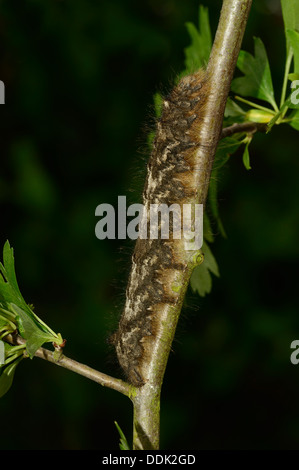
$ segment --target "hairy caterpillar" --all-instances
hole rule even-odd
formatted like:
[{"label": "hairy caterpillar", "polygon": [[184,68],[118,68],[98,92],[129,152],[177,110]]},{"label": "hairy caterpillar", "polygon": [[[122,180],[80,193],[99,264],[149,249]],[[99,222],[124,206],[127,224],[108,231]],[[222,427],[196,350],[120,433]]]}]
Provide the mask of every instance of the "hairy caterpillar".
[{"label": "hairy caterpillar", "polygon": [[[179,295],[173,287],[178,272],[187,269],[186,259],[182,254],[182,240],[171,239],[137,239],[132,258],[132,266],[126,291],[126,300],[124,309],[120,319],[118,330],[111,336],[110,341],[115,347],[119,363],[131,383],[136,386],[142,386],[147,380],[147,362],[152,351],[154,342],[159,338],[159,327],[165,309],[178,303]],[[147,209],[150,204],[183,204],[195,202],[198,196],[199,190],[195,173],[201,171],[196,165],[196,153],[201,145],[199,133],[202,120],[201,116],[207,94],[208,82],[205,72],[201,70],[193,74],[183,77],[164,100],[160,119],[156,122],[156,132],[151,155],[147,167],[147,175],[143,195],[143,204]]]}]

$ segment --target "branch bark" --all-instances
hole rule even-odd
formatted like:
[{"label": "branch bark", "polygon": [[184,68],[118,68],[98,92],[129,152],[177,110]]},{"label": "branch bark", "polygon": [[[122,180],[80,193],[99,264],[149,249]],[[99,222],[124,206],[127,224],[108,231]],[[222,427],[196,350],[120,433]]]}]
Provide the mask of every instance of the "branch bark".
[{"label": "branch bark", "polygon": [[[101,385],[115,390],[131,398],[134,393],[134,387],[127,383],[119,379],[110,376],[96,370],[88,366],[69,358],[62,354],[58,360],[54,357],[54,353],[42,347],[36,351],[35,356],[54,364],[74,372],[87,378]],[[9,334],[3,339],[11,344],[18,345],[25,344],[26,342],[23,338],[18,335],[13,335]]]},{"label": "branch bark", "polygon": [[[195,168],[200,169],[195,171],[193,176],[198,188],[197,199],[193,202],[205,204],[209,185],[211,171],[214,157],[221,134],[224,111],[235,67],[252,2],[252,0],[224,0],[217,31],[207,70],[207,79],[209,83],[209,91],[202,117],[203,121],[200,131],[200,140],[201,144],[197,152]],[[182,272],[177,280],[179,300],[175,307],[165,309],[161,323],[164,325],[154,345],[147,371],[147,383],[136,390],[132,399],[134,406],[133,448],[137,450],[154,449],[159,449],[159,429],[160,395],[164,374],[183,301],[194,265],[186,251],[185,260],[189,268]]]},{"label": "branch bark", "polygon": [[267,130],[267,123],[245,122],[243,123],[236,123],[228,127],[222,129],[221,138],[222,139],[233,135],[237,133],[241,133],[244,132],[248,133],[253,134],[256,132],[266,132]]}]

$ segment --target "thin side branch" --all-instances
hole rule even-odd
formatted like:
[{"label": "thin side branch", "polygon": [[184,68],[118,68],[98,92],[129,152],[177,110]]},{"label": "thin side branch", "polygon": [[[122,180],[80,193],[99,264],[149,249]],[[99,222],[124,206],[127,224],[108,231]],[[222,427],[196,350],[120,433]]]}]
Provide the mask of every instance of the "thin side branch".
[{"label": "thin side branch", "polygon": [[230,126],[223,129],[222,128],[221,139],[234,135],[234,134],[246,132],[247,133],[253,134],[256,132],[266,132],[267,130],[267,123],[245,122],[243,123],[236,123]]},{"label": "thin side branch", "polygon": [[[88,366],[69,358],[62,354],[58,360],[54,357],[54,353],[44,348],[40,348],[36,351],[35,356],[59,366],[72,371],[89,379],[101,385],[115,390],[129,397],[130,398],[134,391],[134,387],[127,383],[98,371]],[[12,334],[6,336],[4,340],[9,343],[17,345],[24,344],[26,341],[18,335],[10,335]]]}]

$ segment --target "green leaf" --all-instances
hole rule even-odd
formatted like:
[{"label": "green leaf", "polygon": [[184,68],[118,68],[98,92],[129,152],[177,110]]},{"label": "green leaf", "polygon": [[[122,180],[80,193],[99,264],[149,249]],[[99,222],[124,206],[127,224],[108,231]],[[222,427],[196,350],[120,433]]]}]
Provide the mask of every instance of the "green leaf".
[{"label": "green leaf", "polygon": [[7,393],[7,392],[10,388],[12,384],[16,368],[19,363],[22,359],[22,356],[15,361],[8,365],[3,369],[1,370],[0,374],[0,398]]},{"label": "green leaf", "polygon": [[243,163],[247,171],[251,169],[250,163],[249,146],[251,139],[250,141],[246,142],[244,151],[243,156]]},{"label": "green leaf", "polygon": [[196,267],[193,272],[190,281],[190,285],[193,291],[194,292],[198,292],[199,296],[204,297],[205,295],[210,293],[212,288],[212,279],[208,269],[204,266],[203,262],[202,265]]},{"label": "green leaf", "polygon": [[5,358],[7,359],[13,356],[17,353],[17,351],[21,353],[19,354],[23,354],[23,351],[19,351],[25,348],[25,344],[21,345],[12,345],[6,342],[4,342],[5,348]]},{"label": "green leaf", "polygon": [[230,98],[227,99],[227,101],[224,116],[227,117],[241,117],[245,115],[246,113],[241,107]]},{"label": "green leaf", "polygon": [[[285,28],[285,30],[289,29],[291,30],[295,30],[299,31],[299,4],[298,0],[281,0],[281,4],[283,17]],[[287,42],[287,53],[289,52],[290,44],[288,36],[286,36]]]},{"label": "green leaf", "polygon": [[237,151],[242,142],[235,137],[227,137],[224,139],[222,139],[218,145],[216,153],[215,158],[214,168],[219,169],[226,163],[231,155]]},{"label": "green leaf", "polygon": [[6,330],[8,326],[8,325],[7,321],[3,318],[0,318],[0,332]]},{"label": "green leaf", "polygon": [[209,199],[209,206],[213,217],[217,223],[218,229],[221,234],[225,239],[226,237],[226,233],[220,216],[218,200],[218,182],[217,171],[215,168],[212,173],[211,180],[210,180],[208,197]]},{"label": "green leaf", "polygon": [[4,267],[2,266],[3,271],[4,271],[6,279],[7,279],[17,294],[21,297],[23,297],[22,296],[19,289],[16,277],[14,263],[13,248],[11,248],[8,241],[7,241],[4,246],[3,253],[3,257]]},{"label": "green leaf", "polygon": [[298,0],[281,0],[281,4],[283,16],[285,27],[285,29],[292,29],[299,30],[299,5]]},{"label": "green leaf", "polygon": [[20,292],[16,278],[14,265],[14,261],[13,250],[10,246],[8,241],[4,244],[3,255],[3,261],[4,265],[0,264],[0,302],[4,304],[7,307],[8,304],[13,302],[21,308],[22,308],[26,311],[30,312],[30,310],[23,298]]},{"label": "green leaf", "polygon": [[219,211],[218,200],[218,174],[219,170],[223,167],[230,157],[238,148],[242,144],[239,140],[234,137],[228,137],[221,140],[218,146],[216,154],[210,181],[208,199],[209,197],[209,205],[211,212],[212,217],[214,218],[217,223],[219,230],[223,237],[227,237],[220,217]]},{"label": "green leaf", "polygon": [[130,450],[130,448],[128,444],[127,440],[123,432],[120,427],[116,421],[114,421],[114,423],[119,433],[120,437],[120,442],[119,444],[120,450]]},{"label": "green leaf", "polygon": [[[58,344],[62,343],[61,335],[55,333],[36,315],[25,301],[22,296],[19,289],[16,277],[14,261],[13,250],[10,246],[8,241],[4,244],[3,257],[3,266],[0,262],[0,301],[6,309],[9,314],[11,310],[16,316],[16,308],[29,318],[27,323],[19,314],[20,321],[19,319],[20,334],[29,335],[25,331],[25,324],[30,325],[35,324],[35,327],[40,330],[40,337],[48,338],[51,337]],[[29,349],[31,349],[29,344]]]},{"label": "green leaf", "polygon": [[264,45],[260,38],[254,38],[254,56],[245,51],[241,50],[237,62],[237,66],[244,75],[243,77],[239,77],[234,79],[231,87],[234,92],[244,96],[249,96],[266,101],[271,104],[274,110],[278,110],[278,108],[275,100],[271,73],[267,55]]},{"label": "green leaf", "polygon": [[291,119],[290,126],[294,128],[295,130],[299,130],[299,109],[298,111],[294,111],[289,117]]},{"label": "green leaf", "polygon": [[294,56],[294,72],[295,74],[299,73],[299,32],[295,31],[296,30],[287,29],[286,31],[286,35],[292,48]]},{"label": "green leaf", "polygon": [[212,286],[212,278],[210,273],[214,274],[215,276],[219,277],[219,269],[216,261],[207,243],[204,241],[203,245],[201,250],[204,255],[204,259],[203,263],[196,267],[193,272],[190,281],[190,285],[193,291],[198,293],[199,295],[203,297],[211,292]]},{"label": "green leaf", "polygon": [[186,26],[191,39],[191,44],[185,50],[185,74],[193,73],[196,69],[197,70],[203,67],[207,64],[209,57],[212,45],[212,40],[209,19],[208,9],[200,5],[199,10],[199,27],[198,31],[193,23],[187,22]]},{"label": "green leaf", "polygon": [[30,358],[34,358],[33,357],[35,353],[44,343],[49,342],[54,342],[57,340],[57,336],[54,336],[49,333],[45,333],[35,321],[25,312],[16,305],[12,304],[11,306],[12,310],[16,313],[17,317],[16,318],[18,326],[19,331],[21,335],[26,341],[26,348]]},{"label": "green leaf", "polygon": [[208,215],[204,211],[203,218],[203,238],[208,242],[212,243],[214,240],[214,238],[210,222]]},{"label": "green leaf", "polygon": [[203,244],[202,251],[204,255],[204,259],[203,264],[204,262],[206,266],[215,276],[219,277],[220,275],[218,266],[214,256],[213,255],[207,243],[205,241]]}]

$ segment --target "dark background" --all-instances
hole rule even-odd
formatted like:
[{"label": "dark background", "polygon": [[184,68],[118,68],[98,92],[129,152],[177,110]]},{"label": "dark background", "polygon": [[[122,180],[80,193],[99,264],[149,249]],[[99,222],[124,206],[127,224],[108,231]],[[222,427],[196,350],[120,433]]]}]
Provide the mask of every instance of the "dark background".
[{"label": "dark background", "polygon": [[[130,203],[141,191],[146,160],[146,128],[153,116],[152,97],[156,91],[168,89],[173,79],[184,67],[184,48],[190,43],[184,22],[198,22],[198,0],[146,0],[142,2],[131,0],[1,0],[0,5],[0,78],[6,85],[6,104],[0,107],[1,168],[0,173],[0,237],[1,247],[8,238],[15,251],[17,276],[25,300],[34,303],[37,314],[67,340],[65,354],[109,374],[120,375],[106,340],[116,324],[117,313],[122,307],[132,245],[129,241],[97,240],[94,231],[96,223],[95,207],[103,202],[116,205],[117,195],[127,195]],[[277,126],[269,136],[257,135],[251,147],[251,172],[244,169],[241,152],[234,155],[220,174],[220,210],[228,238],[217,237],[213,247],[222,277],[214,279],[212,294],[203,299],[189,293],[179,326],[163,385],[161,421],[161,447],[165,449],[299,449],[299,367],[290,363],[290,343],[299,337],[298,261],[299,257],[299,184],[298,134],[288,126]],[[38,359],[23,361],[17,370],[12,390],[0,400],[0,449],[118,449],[118,436],[114,423],[116,419],[131,440],[132,408],[129,400],[115,392]],[[254,3],[242,47],[252,52],[254,35],[262,38],[268,51],[276,89],[280,90],[284,67],[284,42],[283,25],[278,1],[259,0]],[[203,2],[208,7],[214,35],[222,2]]]}]

